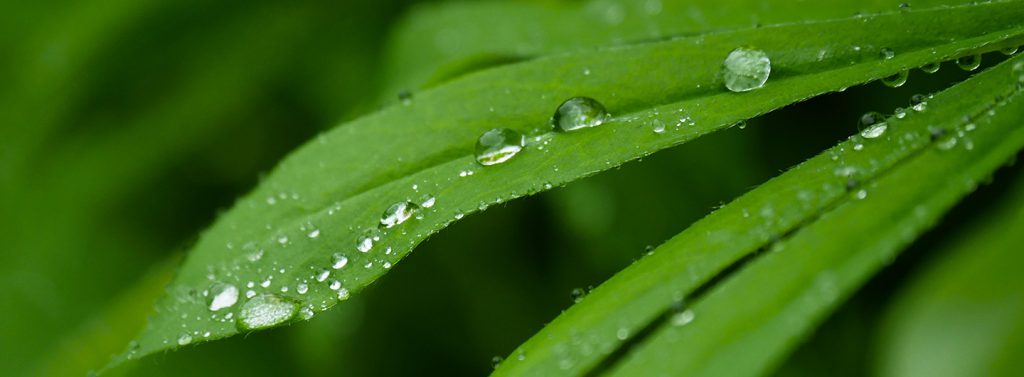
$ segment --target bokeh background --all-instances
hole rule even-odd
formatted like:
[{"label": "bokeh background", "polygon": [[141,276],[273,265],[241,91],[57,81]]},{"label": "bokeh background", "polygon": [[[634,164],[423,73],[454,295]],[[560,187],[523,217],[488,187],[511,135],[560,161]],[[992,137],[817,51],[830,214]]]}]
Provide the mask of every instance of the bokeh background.
[{"label": "bokeh background", "polygon": [[[0,4],[0,252],[0,367],[5,375],[79,375],[103,365],[142,325],[153,301],[136,299],[159,291],[195,237],[286,154],[321,132],[396,101],[400,90],[415,91],[430,82],[404,82],[396,67],[438,67],[427,53],[413,61],[394,51],[403,35],[446,4],[439,1],[368,0],[322,1],[38,1]],[[948,63],[934,76],[915,71],[906,87],[894,89],[875,83],[798,104],[686,145],[540,195],[499,206],[467,218],[433,237],[382,279],[356,297],[308,322],[150,357],[117,373],[151,376],[374,375],[482,375],[491,371],[493,357],[507,354],[572,303],[570,291],[596,285],[715,208],[855,132],[860,114],[905,107],[911,94],[933,92],[969,76]],[[778,372],[785,375],[865,375],[873,370],[885,326],[879,326],[901,290],[944,254],[942,248],[1021,189],[1019,166],[1004,169],[840,309]],[[443,69],[470,70],[524,58],[487,57]],[[576,5],[579,1],[522,1],[536,7]]]}]

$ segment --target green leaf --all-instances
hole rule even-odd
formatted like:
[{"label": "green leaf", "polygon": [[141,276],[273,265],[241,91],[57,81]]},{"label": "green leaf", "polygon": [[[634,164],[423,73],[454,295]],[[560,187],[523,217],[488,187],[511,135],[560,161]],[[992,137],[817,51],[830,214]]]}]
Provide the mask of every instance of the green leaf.
[{"label": "green leaf", "polygon": [[501,365],[495,375],[576,375],[605,370],[612,375],[750,375],[767,373],[836,305],[891,259],[985,177],[1024,146],[1024,132],[1017,122],[1024,109],[1020,93],[1024,78],[1024,60],[1017,58],[928,99],[925,111],[887,120],[887,130],[876,140],[857,135],[754,190],[687,229],[638,262],[613,277],[526,342]]},{"label": "green leaf", "polygon": [[1018,176],[1005,199],[999,202],[992,214],[971,226],[944,237],[949,241],[933,251],[940,258],[928,265],[905,286],[886,309],[876,353],[876,372],[882,376],[928,375],[933,376],[1012,375],[1021,369],[1019,356],[1024,348],[1024,294],[1020,289],[1024,284],[1024,274],[1019,273],[1024,261],[1020,246],[1024,240],[1024,176]]},{"label": "green leaf", "polygon": [[[1023,32],[1020,6],[998,3],[767,27],[553,56],[473,74],[415,96],[408,104],[391,107],[328,132],[288,157],[255,190],[224,215],[200,238],[128,358],[189,344],[230,336],[249,328],[277,325],[280,320],[310,316],[339,302],[335,280],[350,293],[356,293],[378,278],[433,232],[473,211],[587,176],[817,94],[839,90],[931,62],[1017,43]],[[736,46],[756,46],[772,58],[773,75],[762,89],[742,94],[726,92],[718,75],[723,60]],[[550,115],[562,100],[579,94],[599,99],[616,116],[599,127],[566,134],[548,133]],[[472,158],[473,146],[480,133],[499,126],[530,134],[526,149],[507,163],[483,168]],[[435,205],[418,212],[422,217],[390,228],[367,254],[356,250],[358,238],[379,225],[383,211],[396,203],[418,202],[428,195],[436,198]],[[211,313],[209,299],[225,283],[239,290],[238,303]],[[335,253],[348,258],[345,267],[331,270]],[[267,305],[255,309],[245,295],[249,291]],[[896,58],[882,59],[879,54],[883,47],[896,51]],[[258,313],[267,314],[242,326],[235,322]],[[659,123],[667,128],[662,134],[653,131]],[[324,270],[331,276],[319,280]]]},{"label": "green leaf", "polygon": [[[858,14],[872,14],[897,11],[897,4],[886,0],[827,2],[798,2],[787,0],[741,0],[724,2],[712,0],[683,1],[679,0],[628,1],[606,0],[593,0],[584,2],[540,3],[504,2],[442,3],[419,7],[403,22],[397,26],[395,36],[389,46],[383,96],[390,99],[401,90],[428,87],[477,69],[551,54],[590,49],[611,44],[617,45],[764,25],[842,18]],[[963,4],[963,1],[939,0],[913,1],[913,7],[920,9]]]}]

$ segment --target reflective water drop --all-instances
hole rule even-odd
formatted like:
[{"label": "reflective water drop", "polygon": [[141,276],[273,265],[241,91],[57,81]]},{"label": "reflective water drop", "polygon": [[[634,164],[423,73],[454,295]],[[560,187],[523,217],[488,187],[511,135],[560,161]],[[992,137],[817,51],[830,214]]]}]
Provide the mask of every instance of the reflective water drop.
[{"label": "reflective water drop", "polygon": [[214,311],[218,311],[233,306],[238,300],[239,291],[235,286],[228,284],[215,284],[210,290],[209,310]]},{"label": "reflective water drop", "polygon": [[619,328],[616,333],[617,340],[618,339],[623,341],[626,340],[629,336],[629,329],[627,328]]},{"label": "reflective water drop", "polygon": [[348,264],[349,259],[344,254],[336,253],[332,255],[332,263],[331,265],[333,269],[340,269],[344,267]]},{"label": "reflective water drop", "polygon": [[193,339],[191,335],[187,333],[185,333],[180,336],[177,340],[178,345],[183,346],[188,344],[191,343]]},{"label": "reflective water drop", "polygon": [[492,369],[497,369],[502,362],[503,362],[504,358],[500,356],[493,356],[491,360]]},{"label": "reflective water drop", "polygon": [[340,281],[336,280],[332,280],[329,285],[329,288],[332,290],[337,290],[341,288],[342,287],[342,283]]},{"label": "reflective water drop", "polygon": [[747,47],[739,47],[732,51],[724,61],[722,73],[725,84],[728,90],[735,92],[743,92],[758,89],[764,86],[770,74],[771,68],[771,63],[769,58],[765,52]]},{"label": "reflective water drop", "polygon": [[859,190],[855,193],[855,195],[856,199],[861,200],[865,199],[867,196],[867,191],[863,189]]},{"label": "reflective water drop", "polygon": [[327,269],[322,269],[315,275],[315,279],[317,282],[321,282],[326,281],[326,280],[330,275],[331,271]]},{"label": "reflective water drop", "polygon": [[404,105],[410,105],[412,102],[412,93],[408,90],[401,90],[397,95],[400,102]]},{"label": "reflective water drop", "polygon": [[277,238],[277,242],[281,245],[284,246],[288,244],[289,240],[288,236],[284,235],[282,235]]},{"label": "reflective water drop", "polygon": [[658,134],[665,132],[666,128],[664,123],[660,120],[654,120],[653,123],[653,131],[656,133],[660,133]]},{"label": "reflective water drop", "polygon": [[423,208],[429,208],[433,207],[436,202],[436,198],[432,195],[427,194],[420,198],[420,206]]},{"label": "reflective water drop", "polygon": [[695,317],[695,313],[691,310],[686,310],[675,314],[672,318],[672,324],[675,326],[683,326],[692,322]]},{"label": "reflective water drop", "polygon": [[886,77],[880,80],[883,84],[889,87],[896,88],[901,86],[905,84],[909,76],[909,71],[904,70],[894,74]]},{"label": "reflective water drop", "polygon": [[911,108],[916,111],[920,112],[925,110],[927,105],[927,97],[920,94],[916,94],[911,96],[910,100]]},{"label": "reflective water drop", "polygon": [[946,139],[941,141],[937,142],[937,147],[941,150],[949,150],[955,147],[956,146],[958,141],[956,137],[950,137]]},{"label": "reflective water drop", "polygon": [[320,230],[318,229],[313,229],[307,234],[308,238],[314,239],[320,236]]},{"label": "reflective water drop", "polygon": [[244,330],[253,330],[266,328],[281,324],[289,320],[295,315],[298,310],[298,305],[295,303],[272,294],[264,294],[252,298],[241,307],[237,323],[238,327]]},{"label": "reflective water drop", "polygon": [[253,290],[247,290],[245,294],[246,298],[251,298],[255,296],[256,294],[257,293]]},{"label": "reflective water drop", "polygon": [[572,290],[570,294],[572,299],[574,303],[578,303],[582,301],[586,294],[585,290],[581,288],[576,288]]},{"label": "reflective water drop", "polygon": [[876,124],[885,122],[885,117],[883,114],[876,112],[868,112],[861,116],[859,120],[859,125],[861,129],[865,129],[871,126]]},{"label": "reflective water drop", "polygon": [[304,294],[308,292],[308,284],[304,283],[298,283],[296,287],[296,292],[299,294]]},{"label": "reflective water drop", "polygon": [[337,295],[338,299],[342,301],[346,300],[350,297],[350,293],[348,289],[347,289],[343,287],[337,290]]},{"label": "reflective water drop", "polygon": [[477,162],[485,166],[496,165],[507,161],[513,157],[522,150],[525,144],[525,140],[522,134],[513,130],[505,128],[497,128],[488,131],[481,135],[476,144],[475,157]]},{"label": "reflective water drop", "polygon": [[880,56],[884,59],[889,60],[887,59],[891,59],[895,56],[895,52],[892,49],[888,48],[882,48],[880,51]]},{"label": "reflective water drop", "polygon": [[315,313],[311,307],[307,306],[302,308],[299,313],[301,319],[306,320],[308,320],[312,318],[315,314]]},{"label": "reflective water drop", "polygon": [[936,73],[941,67],[941,63],[939,62],[932,62],[934,63],[929,63],[922,66],[920,68],[922,71],[930,74],[932,73]]},{"label": "reflective water drop", "polygon": [[1019,51],[1019,46],[1010,46],[1012,47],[1007,47],[1000,49],[1000,52],[1005,55],[1010,56],[1014,55],[1015,54]]},{"label": "reflective water drop", "polygon": [[956,59],[956,64],[962,69],[966,71],[973,71],[977,69],[981,65],[982,57],[979,53],[974,55],[966,56]]},{"label": "reflective water drop", "polygon": [[390,228],[403,223],[415,215],[419,210],[419,206],[413,203],[404,201],[393,204],[385,210],[380,219],[380,225],[386,228]]},{"label": "reflective water drop", "polygon": [[370,228],[361,235],[356,241],[356,248],[361,252],[369,252],[373,247],[375,242],[380,240],[382,233],[379,229],[375,228]]},{"label": "reflective water drop", "polygon": [[608,116],[607,112],[603,105],[596,100],[588,97],[573,97],[563,102],[558,108],[552,117],[551,121],[555,131],[568,132],[584,128],[599,126],[605,122]]},{"label": "reflective water drop", "polygon": [[884,134],[887,129],[887,124],[888,123],[884,122],[874,124],[863,130],[860,134],[863,138],[871,139],[879,137]]}]

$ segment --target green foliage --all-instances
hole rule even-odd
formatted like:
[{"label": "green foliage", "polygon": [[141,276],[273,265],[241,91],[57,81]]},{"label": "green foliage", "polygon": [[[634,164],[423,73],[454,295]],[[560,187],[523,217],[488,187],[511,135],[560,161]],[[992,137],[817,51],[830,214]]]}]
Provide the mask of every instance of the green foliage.
[{"label": "green foliage", "polygon": [[[0,38],[18,58],[0,65],[0,76],[12,80],[0,106],[6,124],[33,125],[0,129],[11,145],[0,157],[0,204],[14,215],[0,219],[8,249],[1,260],[11,295],[0,304],[13,309],[0,349],[5,358],[35,360],[11,372],[70,376],[101,365],[139,330],[151,302],[158,300],[145,328],[104,373],[191,373],[278,373],[421,374],[414,365],[451,361],[431,372],[443,375],[481,373],[493,354],[507,354],[496,375],[764,374],[801,365],[785,358],[852,295],[1021,147],[1018,57],[968,79],[945,70],[926,79],[917,67],[1017,46],[1024,41],[1024,9],[1017,0],[965,5],[938,0],[897,7],[887,2],[597,1],[423,4],[399,22],[386,50],[379,38],[404,2],[336,5],[255,3],[243,10],[213,4],[197,16],[198,3],[107,4],[72,8],[25,40]],[[888,312],[878,372],[900,374],[929,366],[899,355],[928,351],[945,317],[911,326],[950,296],[930,297],[919,287]],[[995,335],[1019,327],[1015,309],[999,310],[999,303],[1015,301],[1012,291],[981,287],[993,295],[984,305],[967,305],[989,329],[972,332],[976,351],[948,361],[972,371],[1010,370],[1020,337]],[[941,91],[922,105],[889,118],[880,136],[866,131],[762,184],[766,178],[850,134],[854,115],[918,92]],[[740,45],[765,52],[772,62],[766,86],[743,94],[726,91],[721,71],[725,57]],[[612,115],[599,127],[553,133],[549,119],[561,102],[575,95],[596,98]],[[527,135],[525,148],[505,163],[482,167],[473,155],[478,136],[500,126]],[[211,209],[228,206],[191,246],[164,294],[171,251],[208,222]],[[962,260],[913,284],[935,286],[969,279],[955,269],[976,259],[950,250]],[[510,354],[564,306],[568,290],[611,277]],[[864,85],[911,71],[911,89]],[[974,244],[1013,244],[1004,232],[973,232]],[[623,270],[638,249],[679,233]],[[197,344],[291,323],[289,330]],[[688,226],[713,206],[759,183],[755,189]],[[375,103],[389,105],[315,135]],[[6,6],[24,15],[45,13],[43,4]],[[251,178],[307,139],[254,185]],[[3,30],[29,27],[5,15]],[[285,349],[273,358],[245,357]]]}]

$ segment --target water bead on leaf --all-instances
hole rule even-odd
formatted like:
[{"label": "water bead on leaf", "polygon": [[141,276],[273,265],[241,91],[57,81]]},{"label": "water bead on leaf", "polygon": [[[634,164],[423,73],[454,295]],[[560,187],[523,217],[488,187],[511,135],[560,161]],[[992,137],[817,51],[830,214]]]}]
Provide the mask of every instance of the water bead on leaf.
[{"label": "water bead on leaf", "polygon": [[283,323],[291,319],[298,310],[298,305],[294,302],[282,298],[272,294],[263,294],[252,298],[241,307],[237,321],[237,326],[243,330],[254,330],[272,327]]},{"label": "water bead on leaf", "polygon": [[941,68],[941,63],[939,62],[932,62],[934,63],[929,63],[922,66],[920,68],[922,71],[930,74],[935,73]]},{"label": "water bead on leaf", "polygon": [[558,108],[552,117],[552,124],[555,131],[568,132],[586,128],[599,126],[606,121],[608,114],[604,106],[595,99],[587,97],[573,97],[563,102]]},{"label": "water bead on leaf", "polygon": [[966,71],[973,71],[980,67],[982,59],[980,54],[972,55],[961,57],[956,60],[956,64],[962,69]]},{"label": "water bead on leaf", "polygon": [[882,58],[887,60],[892,58],[895,57],[895,53],[892,49],[888,48],[882,48],[880,51],[880,55]]},{"label": "water bead on leaf", "polygon": [[771,63],[769,57],[765,52],[755,49],[747,47],[739,47],[729,53],[723,64],[722,75],[727,89],[734,92],[744,92],[758,89],[764,86],[771,72]]},{"label": "water bead on leaf", "polygon": [[380,221],[381,227],[390,228],[405,222],[419,211],[420,207],[413,203],[405,201],[401,202],[398,202],[388,207],[382,215]]},{"label": "water bead on leaf", "polygon": [[214,311],[218,311],[232,306],[238,301],[239,290],[235,286],[228,284],[215,284],[210,290],[209,310]]},{"label": "water bead on leaf", "polygon": [[476,151],[475,155],[476,161],[482,165],[487,166],[499,164],[507,161],[513,157],[522,150],[525,144],[525,139],[523,135],[513,130],[505,128],[496,128],[483,133],[479,138],[476,144]]},{"label": "water bead on leaf", "polygon": [[900,87],[906,83],[909,76],[909,71],[904,70],[894,74],[886,77],[881,80],[883,84],[889,87],[894,88]]}]

